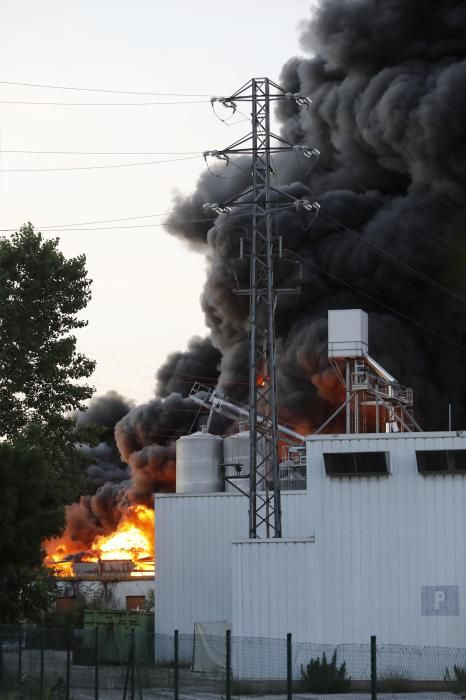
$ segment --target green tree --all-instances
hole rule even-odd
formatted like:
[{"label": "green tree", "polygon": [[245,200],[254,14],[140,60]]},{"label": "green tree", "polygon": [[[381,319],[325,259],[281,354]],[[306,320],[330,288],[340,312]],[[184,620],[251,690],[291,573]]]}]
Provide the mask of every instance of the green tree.
[{"label": "green tree", "polygon": [[58,239],[44,239],[29,223],[9,238],[0,238],[0,437],[13,443],[20,441],[31,446],[39,446],[47,453],[50,467],[55,469],[55,475],[61,479],[65,468],[66,474],[62,483],[64,500],[71,500],[76,494],[72,486],[79,473],[80,457],[75,448],[78,437],[71,412],[84,408],[84,401],[92,396],[93,389],[83,381],[92,375],[95,363],[77,351],[75,331],[88,323],[78,315],[89,303],[91,281],[87,276],[84,255],[66,259],[58,248]]},{"label": "green tree", "polygon": [[63,504],[75,499],[83,485],[82,466],[85,459],[77,448],[80,437],[73,414],[92,396],[93,388],[84,382],[92,374],[95,363],[76,351],[75,332],[88,323],[79,315],[90,300],[90,281],[87,276],[84,255],[67,259],[58,249],[58,239],[46,240],[29,223],[9,238],[0,238],[0,509],[2,519],[0,530],[0,622],[43,619],[53,596],[54,582],[42,565],[41,541],[61,532],[64,522]]},{"label": "green tree", "polygon": [[87,321],[77,317],[79,313],[89,303],[91,282],[87,277],[84,256],[66,259],[58,248],[58,239],[46,240],[28,224],[10,238],[0,239],[0,434],[12,440],[23,434],[31,424],[46,428],[54,433],[61,428],[59,417],[65,413],[83,407],[83,401],[92,395],[92,388],[77,382],[92,375],[95,363],[76,351],[76,339],[72,332],[87,325]]},{"label": "green tree", "polygon": [[64,512],[56,479],[51,476],[47,458],[41,450],[17,445],[13,446],[3,443],[0,447],[0,511],[2,518],[0,530],[0,623],[16,622],[24,620],[43,621],[53,599],[54,584],[41,565],[42,556],[41,545],[42,540],[57,533],[63,525]]}]

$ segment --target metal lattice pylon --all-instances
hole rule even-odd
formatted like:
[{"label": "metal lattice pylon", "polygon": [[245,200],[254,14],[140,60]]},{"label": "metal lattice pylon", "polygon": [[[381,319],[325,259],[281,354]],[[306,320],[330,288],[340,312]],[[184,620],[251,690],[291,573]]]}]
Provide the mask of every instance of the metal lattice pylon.
[{"label": "metal lattice pylon", "polygon": [[212,98],[212,104],[218,102],[235,111],[238,102],[249,102],[251,106],[251,132],[225,149],[205,152],[203,157],[212,156],[228,162],[231,155],[251,155],[252,186],[249,191],[241,193],[241,200],[233,199],[226,203],[203,205],[221,214],[228,214],[233,206],[247,206],[251,209],[250,258],[250,277],[248,290],[238,290],[249,295],[249,415],[250,441],[249,536],[254,539],[263,533],[267,537],[282,537],[278,450],[277,391],[275,365],[275,330],[274,317],[277,293],[296,293],[296,289],[277,289],[274,283],[274,261],[281,256],[281,238],[272,234],[272,213],[286,201],[288,206],[302,205],[305,209],[317,211],[318,205],[291,197],[271,186],[271,154],[289,151],[299,151],[309,158],[319,154],[317,150],[302,146],[295,146],[270,131],[270,102],[287,99],[309,107],[309,98],[287,92],[266,77],[251,80],[230,97]]}]

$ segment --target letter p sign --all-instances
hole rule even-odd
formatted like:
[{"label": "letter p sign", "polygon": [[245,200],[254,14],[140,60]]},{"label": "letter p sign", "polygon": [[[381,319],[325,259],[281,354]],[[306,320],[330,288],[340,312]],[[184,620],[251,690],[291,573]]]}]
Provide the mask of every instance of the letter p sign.
[{"label": "letter p sign", "polygon": [[445,602],[446,597],[445,592],[443,589],[436,589],[435,592],[434,597],[435,603],[434,608],[435,606],[435,611],[438,612],[442,607]]},{"label": "letter p sign", "polygon": [[421,616],[459,616],[459,586],[421,586]]}]

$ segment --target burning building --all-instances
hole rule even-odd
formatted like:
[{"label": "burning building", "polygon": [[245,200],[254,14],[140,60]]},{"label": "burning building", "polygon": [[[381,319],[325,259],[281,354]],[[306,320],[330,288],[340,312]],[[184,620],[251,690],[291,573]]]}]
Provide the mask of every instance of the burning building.
[{"label": "burning building", "polygon": [[[438,569],[432,570],[419,558],[420,574],[412,573],[407,547],[401,559],[393,559],[396,547],[416,542],[416,552],[426,552],[422,523],[433,509],[446,537],[453,536],[452,515],[440,510],[439,499],[462,505],[465,475],[454,459],[464,448],[461,430],[466,423],[466,299],[464,287],[465,157],[466,4],[459,0],[413,2],[409,0],[325,0],[302,30],[301,44],[310,57],[290,59],[280,77],[284,89],[311,97],[312,107],[304,112],[288,101],[277,109],[282,135],[292,143],[317,146],[321,155],[312,168],[297,155],[276,157],[277,186],[297,198],[310,196],[320,204],[320,212],[310,229],[296,208],[281,209],[273,218],[288,258],[302,266],[301,290],[298,296],[281,298],[276,309],[278,395],[280,420],[306,437],[326,425],[319,437],[307,437],[294,456],[306,475],[305,487],[283,496],[285,530],[312,569],[295,569],[297,582],[322,573],[327,583],[316,582],[319,600],[332,600],[345,622],[345,640],[366,639],[370,618],[389,639],[461,644],[461,615],[447,621],[420,611],[421,588],[459,586],[465,577],[459,537],[445,553],[433,530],[426,538],[436,543]],[[108,438],[93,452],[89,473],[96,486],[95,494],[70,507],[65,539],[77,546],[71,554],[93,551],[95,538],[113,534],[132,506],[152,507],[152,493],[157,491],[158,630],[191,632],[194,621],[232,620],[237,634],[272,635],[289,631],[278,621],[273,629],[251,615],[251,628],[239,613],[246,594],[237,580],[233,600],[225,597],[233,576],[230,555],[250,579],[264,574],[252,568],[258,542],[245,546],[247,500],[233,492],[175,495],[176,441],[183,435],[201,432],[208,418],[189,395],[196,380],[243,404],[248,400],[248,306],[235,292],[249,271],[237,263],[241,240],[250,222],[246,206],[242,216],[219,215],[213,224],[202,211],[205,201],[227,201],[249,184],[248,160],[239,159],[235,179],[202,175],[192,196],[177,198],[166,228],[208,259],[208,271],[202,302],[211,336],[192,339],[186,351],[173,354],[157,374],[156,398],[136,408],[113,396],[99,398],[81,420],[91,420],[94,409],[109,428]],[[368,345],[387,375],[413,388],[416,399],[415,422],[428,432],[348,435],[345,412],[328,421],[346,398],[328,343],[327,310],[365,309],[369,315]],[[375,582],[378,597],[393,601],[378,622],[373,615],[362,624],[339,606],[346,590],[354,590],[360,604],[369,597],[360,580],[341,578],[341,587],[336,584],[342,566],[356,575],[364,551],[374,552],[379,546],[398,572],[406,571],[407,598],[394,601],[387,590],[390,573]],[[385,471],[375,474],[330,474],[328,454],[361,453],[390,455],[377,458]],[[215,413],[210,424],[210,435],[234,435],[236,428],[229,417]],[[321,618],[311,625],[322,641],[341,642]],[[360,431],[376,429],[377,413],[374,406],[361,414]],[[293,548],[279,542],[263,544],[283,562]],[[436,451],[432,473],[427,475],[418,454]],[[294,287],[295,265],[282,269],[284,286]],[[206,575],[196,583],[185,572],[189,562]],[[340,567],[327,568],[326,551],[338,552]],[[413,621],[411,637],[402,625],[402,616]],[[221,565],[214,573],[210,559],[213,551]],[[463,591],[458,588],[458,609],[464,608]],[[183,598],[183,618],[175,606]],[[353,538],[343,546],[342,532]],[[375,502],[384,510],[378,520]],[[415,513],[409,516],[409,503],[415,503]],[[189,527],[179,528],[180,517]]]},{"label": "burning building", "polygon": [[104,609],[144,609],[148,606],[153,590],[154,566],[154,514],[152,509],[142,505],[132,505],[125,509],[115,530],[109,534],[96,535],[89,546],[70,538],[69,527],[61,538],[54,538],[44,543],[46,554],[44,562],[55,574],[59,582],[60,595],[57,601],[57,610],[65,610],[73,605],[81,598],[95,604],[98,600]]},{"label": "burning building", "polygon": [[[412,420],[413,394],[385,370],[369,353],[366,314],[360,310],[329,311],[328,356],[343,388],[341,402],[327,426],[323,423],[312,435],[301,435],[285,426],[278,426],[287,450],[279,469],[282,494],[283,538],[248,538],[248,484],[240,476],[249,474],[249,434],[241,431],[222,440],[204,431],[178,440],[176,493],[155,495],[158,531],[155,621],[157,634],[167,636],[177,629],[183,634],[221,635],[227,630],[254,643],[254,654],[247,643],[235,645],[232,662],[235,678],[280,678],[284,670],[259,661],[269,657],[271,640],[284,640],[290,632],[296,645],[312,643],[314,649],[336,649],[353,680],[362,678],[360,660],[352,645],[367,644],[374,633],[381,644],[400,644],[416,648],[409,667],[410,678],[425,681],[441,681],[447,665],[455,663],[457,648],[465,649],[466,573],[464,504],[466,497],[466,431],[422,431]],[[210,391],[192,393],[192,399],[230,417],[236,412],[239,421],[246,410],[241,403]],[[378,661],[380,674],[390,673],[390,656],[383,654]],[[300,655],[293,653],[295,678],[300,678]],[[432,654],[429,647],[443,647],[443,655]],[[341,434],[328,429],[332,423],[343,427]],[[187,644],[187,657],[193,652]]]},{"label": "burning building", "polygon": [[[195,626],[213,622],[243,637],[282,638],[292,631],[295,640],[332,645],[367,642],[373,633],[383,642],[465,648],[464,500],[466,496],[465,381],[464,207],[466,138],[463,116],[466,72],[466,4],[457,0],[440,3],[402,0],[328,0],[320,3],[302,35],[302,45],[312,56],[292,59],[285,65],[280,82],[288,92],[309,96],[313,105],[306,112],[287,101],[277,109],[283,137],[296,144],[317,147],[322,155],[311,169],[296,156],[275,158],[277,186],[297,198],[310,196],[320,204],[320,212],[310,229],[293,206],[273,216],[289,258],[302,263],[302,287],[298,299],[279,299],[276,310],[278,398],[281,420],[306,437],[297,455],[306,485],[282,494],[284,539],[248,540],[247,498],[219,488],[213,479],[208,493],[199,493],[201,478],[183,479],[179,493],[156,495],[157,528],[156,630],[168,635],[176,628],[191,635]],[[244,180],[202,177],[192,197],[179,197],[168,229],[208,256],[209,272],[202,301],[214,346],[218,350],[216,387],[232,404],[247,404],[247,306],[236,292],[247,272],[238,262],[240,243],[249,224],[247,206],[236,217],[221,212],[214,223],[202,221],[202,203],[230,201],[248,181],[248,161],[242,160]],[[363,310],[369,313],[368,345],[372,355],[354,352],[348,379],[343,375],[338,348],[329,346],[328,310]],[[158,386],[162,397],[175,388],[186,398],[190,362],[197,358],[194,352],[176,356]],[[398,399],[415,421],[394,421],[393,405],[376,406],[381,397]],[[344,405],[348,386],[366,393],[356,410],[335,412]],[[206,474],[214,471],[210,462],[218,451],[217,442],[206,438]],[[193,465],[201,462],[197,449],[204,438],[196,434]],[[445,669],[437,664],[429,678],[442,679]],[[412,395],[404,385],[414,388],[415,412],[411,411]],[[386,394],[375,388],[379,380],[385,381]],[[233,671],[240,678],[248,659]],[[212,434],[223,431],[213,420]],[[247,473],[247,459],[237,459]],[[183,446],[183,477],[187,473]]]},{"label": "burning building", "polygon": [[130,404],[113,392],[104,397],[95,399],[86,412],[77,416],[78,424],[96,424],[102,429],[105,440],[93,448],[82,446],[83,450],[90,460],[86,476],[95,488],[95,494],[81,497],[80,502],[69,505],[66,510],[66,528],[62,536],[43,543],[46,556],[44,562],[58,577],[61,595],[58,601],[58,607],[72,606],[80,596],[93,601],[100,600],[105,608],[142,608],[146,606],[153,590],[154,564],[154,514],[149,494],[133,498],[132,483],[128,466],[121,461],[113,437],[114,424],[130,409]]}]

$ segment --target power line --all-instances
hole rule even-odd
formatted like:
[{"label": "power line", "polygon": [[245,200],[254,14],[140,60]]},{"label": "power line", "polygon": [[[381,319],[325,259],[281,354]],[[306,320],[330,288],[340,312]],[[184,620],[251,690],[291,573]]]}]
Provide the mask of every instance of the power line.
[{"label": "power line", "polygon": [[62,90],[97,93],[118,94],[157,96],[190,97],[211,97],[207,94],[197,93],[156,92],[148,91],[135,91],[115,89],[101,88],[78,87],[74,86],[67,86],[52,84],[36,83],[12,81],[0,80],[0,85],[7,85],[29,87]]},{"label": "power line", "polygon": [[[183,384],[191,384],[195,381],[217,382],[220,377],[216,377],[204,375],[187,373],[179,373],[175,370],[173,378],[177,382]],[[158,369],[153,370],[154,374],[151,375],[125,371],[107,367],[103,367],[97,359],[97,364],[96,366],[98,370],[110,373],[121,374],[151,380],[157,379],[156,375]],[[229,381],[228,386],[248,386],[248,381]]]},{"label": "power line", "polygon": [[53,172],[76,171],[81,171],[99,169],[109,169],[135,167],[146,166],[158,164],[163,164],[191,160],[198,158],[201,155],[193,155],[180,158],[168,159],[155,161],[151,161],[127,163],[123,163],[103,165],[79,166],[69,167],[47,168],[31,168],[9,169],[0,169],[0,173],[25,172]]},{"label": "power line", "polygon": [[[93,228],[85,227],[76,227],[76,228],[68,226],[62,228],[58,227],[57,228],[35,227],[37,228],[41,228],[41,230],[47,232],[47,231],[59,233],[86,231],[126,230],[130,230],[140,228],[148,228],[161,227],[165,226],[165,222],[157,222],[159,223],[140,224],[125,226],[91,227]],[[210,218],[206,218],[181,222],[179,223],[184,225],[194,223],[210,222],[215,221],[217,217],[212,217]],[[9,229],[0,229],[0,232],[8,233],[15,232],[19,229],[15,228],[11,228]]]},{"label": "power line", "polygon": [[66,102],[40,101],[0,99],[1,104],[21,105],[32,106],[44,106],[67,107],[127,107],[129,106],[134,107],[163,106],[192,104],[204,104],[209,102],[209,100],[189,100],[167,101],[135,102],[126,102],[118,103],[102,102],[98,103],[88,102],[80,102],[76,103]]},{"label": "power line", "polygon": [[90,355],[91,354],[96,357],[100,357],[124,364],[150,369],[155,372],[157,370],[151,365],[141,364],[130,361],[122,360],[121,359],[96,353],[91,351]]},{"label": "power line", "polygon": [[[148,228],[161,227],[165,226],[165,222],[154,222],[156,223],[138,224],[127,226],[93,227],[91,228],[79,225],[75,228],[74,225],[68,224],[61,226],[53,226],[51,227],[39,226],[34,227],[44,232],[50,231],[51,232],[62,233],[69,232],[111,230],[130,230],[138,228]],[[178,222],[183,225],[194,223],[210,222],[215,221],[217,217],[210,217],[201,219]],[[0,229],[0,233],[7,233],[16,232],[18,228],[10,228],[6,229]]]},{"label": "power line", "polygon": [[295,252],[288,251],[299,259],[306,265],[310,266],[318,270],[323,274],[333,279],[339,283],[351,289],[358,294],[367,298],[376,304],[388,310],[392,313],[402,318],[412,324],[417,326],[427,332],[459,349],[466,351],[466,346],[465,346],[430,328],[421,322],[411,318],[401,312],[351,284],[341,278]]},{"label": "power line", "polygon": [[120,151],[122,152],[114,151],[48,151],[36,150],[14,149],[0,149],[0,154],[18,154],[41,155],[93,155],[112,156],[116,155],[121,156],[138,156],[161,155],[202,155],[202,150],[200,149],[196,151],[141,151]]},{"label": "power line", "polygon": [[[444,252],[449,252],[445,249],[447,247],[461,254],[464,253],[459,248],[436,233],[430,228],[416,219],[411,212],[405,212],[404,217],[409,221],[411,229],[419,229],[429,234],[429,236],[424,235],[418,231],[414,232],[435,247]],[[373,190],[369,190],[365,185],[346,173],[345,175],[346,180],[355,185],[366,194],[370,195],[371,198],[385,205],[386,201],[382,196],[378,196]],[[445,205],[450,206],[450,208],[460,214],[465,214],[465,210],[458,207],[439,194],[431,191],[431,194]],[[323,164],[328,172],[333,173],[333,166],[320,155],[319,162]],[[365,204],[379,211],[379,207],[370,200],[365,200]],[[440,242],[435,242],[431,237],[435,238]]]},{"label": "power line", "polygon": [[[149,219],[155,216],[168,216],[176,212],[170,211],[162,211],[160,212],[155,212],[152,214],[142,214],[135,216],[129,216],[121,217],[118,219],[97,219],[94,221],[76,221],[70,224],[51,224],[48,226],[43,226],[39,224],[35,225],[35,228],[45,231],[52,231],[56,229],[60,230],[69,228],[71,226],[79,227],[94,224],[105,224],[120,221],[131,221],[141,219]],[[0,233],[9,233],[19,230],[16,228],[0,228]],[[163,223],[154,223],[152,224],[148,224],[148,226],[163,226]],[[205,219],[205,221],[210,221],[214,219]],[[81,230],[78,228],[76,229],[69,229],[72,230]],[[83,229],[84,232],[87,229]],[[111,226],[107,228],[112,228]]]},{"label": "power line", "polygon": [[[70,224],[46,226],[38,225],[34,227],[45,232],[49,231],[58,233],[86,231],[113,230],[121,230],[119,229],[130,230],[140,228],[147,228],[162,227],[166,225],[165,222],[154,222],[156,223],[138,224],[127,226],[119,226],[97,227],[88,228],[79,224]],[[200,219],[177,221],[177,225],[186,225],[194,223],[212,222],[218,220],[218,215]],[[115,221],[122,221],[155,216],[164,216],[176,212],[167,212],[158,214],[144,215],[141,217],[131,217],[120,219],[115,219]],[[0,233],[9,233],[16,232],[19,228],[5,228],[0,230]],[[229,214],[227,219],[242,218],[245,216],[243,212],[238,214]],[[280,211],[291,208],[294,205],[284,205],[275,209],[275,211]],[[98,221],[89,223],[100,223]]]},{"label": "power line", "polygon": [[[173,211],[168,211],[166,212],[154,213],[150,214],[127,217],[100,220],[81,222],[77,222],[69,224],[65,224],[46,226],[37,226],[37,228],[41,228],[49,230],[57,228],[58,229],[65,228],[71,226],[82,226],[100,223],[111,223],[115,222],[137,220],[154,217],[167,216],[173,213]],[[7,231],[7,229],[0,229],[0,231]],[[10,231],[17,229],[8,229]]]},{"label": "power line", "polygon": [[[98,382],[93,382],[97,386],[106,387],[115,390],[126,391],[146,397],[146,401],[159,401],[161,404],[161,410],[164,412],[183,413],[187,413],[191,414],[196,413],[198,409],[197,405],[193,404],[193,408],[175,407],[164,406],[165,398],[162,398],[154,396],[147,398],[147,395],[142,392],[135,391],[128,387],[121,387],[104,383]],[[181,397],[187,400],[189,400],[189,397]],[[164,425],[163,428],[170,427]]]},{"label": "power line", "polygon": [[[90,227],[73,227],[67,226],[62,228],[58,227],[57,228],[35,227],[36,228],[40,228],[42,232],[61,233],[71,232],[88,231],[126,230],[161,227],[166,226],[162,221],[157,223],[143,224],[138,224],[127,226]],[[183,225],[187,224],[214,221],[217,217],[207,218],[178,222]],[[9,229],[0,229],[0,232],[16,232],[18,228],[11,228]]]},{"label": "power line", "polygon": [[361,233],[352,228],[348,227],[343,223],[320,209],[320,214],[326,219],[335,224],[341,232],[349,232],[358,237],[364,244],[373,249],[381,255],[389,260],[394,264],[398,265],[404,269],[410,274],[445,293],[461,303],[466,304],[466,299],[444,286],[427,275],[416,269],[407,263],[397,258],[390,253],[362,235]]}]

